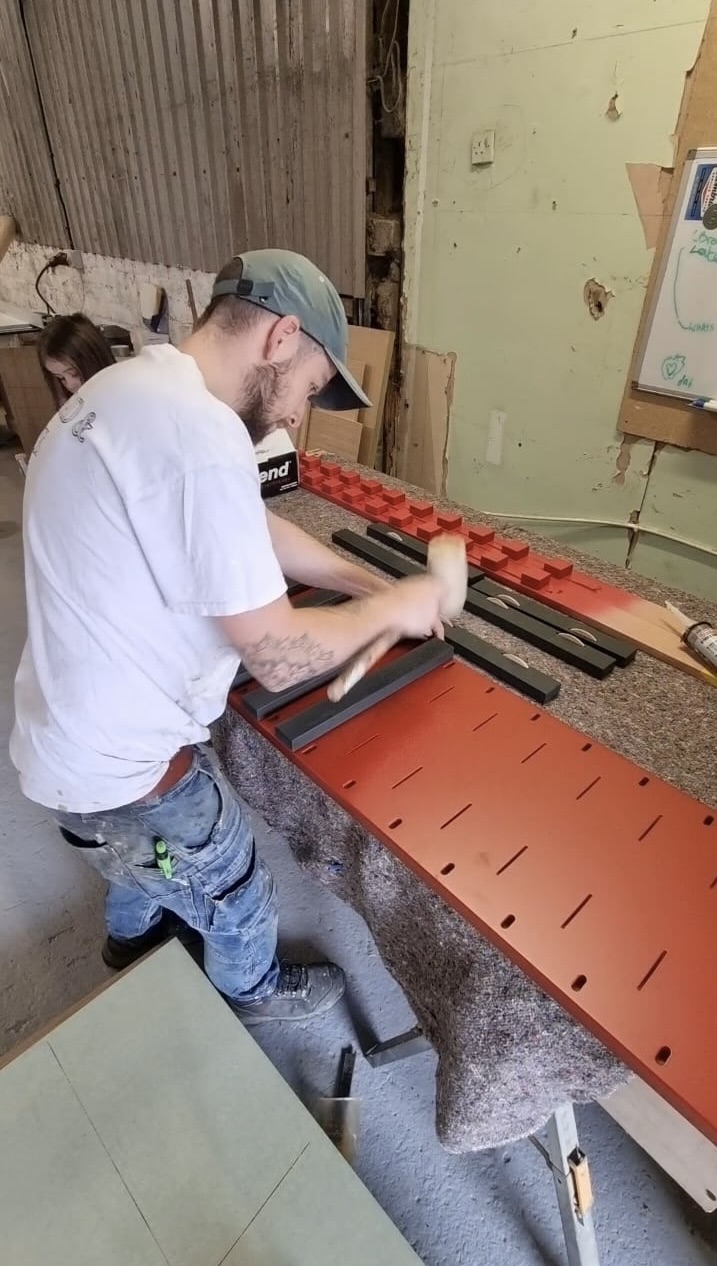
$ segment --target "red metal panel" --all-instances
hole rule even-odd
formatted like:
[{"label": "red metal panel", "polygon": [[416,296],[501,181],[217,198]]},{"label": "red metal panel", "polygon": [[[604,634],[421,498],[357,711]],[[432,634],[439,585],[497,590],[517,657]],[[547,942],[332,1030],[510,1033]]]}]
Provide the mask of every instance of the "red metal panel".
[{"label": "red metal panel", "polygon": [[[717,1008],[717,978],[712,970],[717,922],[717,828],[714,811],[455,660],[296,754],[285,753],[324,790],[631,1067],[717,1144],[717,1027],[711,1022]],[[275,723],[321,698],[320,690],[256,726],[276,746]],[[242,712],[240,692],[231,701]]]},{"label": "red metal panel", "polygon": [[672,629],[662,608],[616,587],[608,585],[575,568],[568,560],[537,555],[526,543],[499,538],[489,526],[466,524],[460,514],[440,511],[428,502],[411,499],[406,493],[315,455],[301,455],[301,487],[371,521],[384,523],[426,542],[445,530],[459,531],[465,537],[469,561],[506,586],[533,596],[567,614],[587,619],[605,630],[623,635],[645,650],[717,686],[717,673],[705,666],[680,645],[679,635]]}]

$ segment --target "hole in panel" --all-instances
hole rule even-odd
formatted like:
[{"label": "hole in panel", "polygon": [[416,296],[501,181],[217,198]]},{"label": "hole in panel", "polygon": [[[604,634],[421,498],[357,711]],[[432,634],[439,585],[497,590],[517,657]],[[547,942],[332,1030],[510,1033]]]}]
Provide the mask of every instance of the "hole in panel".
[{"label": "hole in panel", "polygon": [[531,718],[531,722],[534,722],[540,719],[540,714],[534,714]]},{"label": "hole in panel", "polygon": [[582,746],[581,750],[584,752],[590,751],[592,747],[592,743],[586,743],[586,744]]},{"label": "hole in panel", "polygon": [[496,687],[490,686],[486,689],[485,693],[488,694],[493,693]]},{"label": "hole in panel", "polygon": [[473,727],[473,732],[475,732],[482,728],[486,725],[499,714],[495,713],[489,716],[484,720],[477,725]]},{"label": "hole in panel", "polygon": [[356,779],[349,779],[348,781],[344,782],[343,787],[345,789],[350,789],[356,785]]},{"label": "hole in panel", "polygon": [[415,769],[392,785],[392,789],[395,789],[413,777],[418,773],[422,771],[423,767],[421,766]]},{"label": "hole in panel", "polygon": [[667,1064],[672,1054],[671,1048],[668,1046],[663,1046],[658,1051],[655,1057],[655,1061],[658,1065],[663,1066]]},{"label": "hole in panel", "polygon": [[509,928],[515,921],[515,916],[512,914],[508,914],[501,922],[501,927],[505,929]]},{"label": "hole in panel", "polygon": [[565,929],[584,908],[592,898],[592,894],[588,894],[576,908],[568,916],[561,925],[561,929]]},{"label": "hole in panel", "polygon": [[576,992],[581,991],[587,982],[587,977],[580,973],[573,981],[571,985],[572,990]]},{"label": "hole in panel", "polygon": [[667,951],[663,950],[648,970],[645,975],[639,983],[637,987],[638,991],[641,991],[648,982],[660,965],[666,956]]},{"label": "hole in panel", "polygon": [[714,823],[714,816],[710,814],[704,818],[704,825],[709,826]]},{"label": "hole in panel", "polygon": [[521,760],[520,764],[525,764],[542,750],[546,747],[546,743],[541,743],[537,748],[532,751],[525,757]]},{"label": "hole in panel", "polygon": [[496,871],[496,875],[500,875],[506,870],[526,852],[528,846],[524,846]]},{"label": "hole in panel", "polygon": [[447,875],[451,873],[455,868],[455,864],[451,862],[447,864],[441,869],[440,873],[443,875]]},{"label": "hole in panel", "polygon": [[393,830],[400,826],[403,820],[400,818],[398,818],[389,823],[389,829]]},{"label": "hole in panel", "polygon": [[651,832],[659,822],[663,815],[658,815],[648,826],[642,833],[638,838],[639,842],[643,841]]},{"label": "hole in panel", "polygon": [[435,696],[429,699],[428,703],[436,701],[450,693],[451,693],[454,687],[447,687],[447,688]]},{"label": "hole in panel", "polygon": [[648,784],[650,780],[646,775],[639,780],[639,786],[643,787],[644,786],[648,785]]},{"label": "hole in panel", "polygon": [[373,735],[368,738],[355,746],[353,749],[349,749],[347,754],[349,755],[360,750],[367,745],[375,740],[379,735]]},{"label": "hole in panel", "polygon": [[441,825],[440,829],[443,830],[461,816],[473,806],[470,802],[453,815]]},{"label": "hole in panel", "polygon": [[601,776],[598,776],[589,784],[576,796],[576,800],[580,800],[582,798],[601,780]]}]

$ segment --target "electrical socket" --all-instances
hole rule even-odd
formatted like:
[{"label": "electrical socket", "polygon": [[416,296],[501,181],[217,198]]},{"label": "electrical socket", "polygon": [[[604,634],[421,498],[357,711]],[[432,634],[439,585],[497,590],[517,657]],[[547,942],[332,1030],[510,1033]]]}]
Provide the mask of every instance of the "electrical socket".
[{"label": "electrical socket", "polygon": [[74,249],[67,251],[67,257],[68,265],[80,272],[84,271],[84,264],[82,252]]},{"label": "electrical socket", "polygon": [[495,158],[495,129],[486,129],[473,134],[471,141],[471,165],[474,167],[492,164]]}]

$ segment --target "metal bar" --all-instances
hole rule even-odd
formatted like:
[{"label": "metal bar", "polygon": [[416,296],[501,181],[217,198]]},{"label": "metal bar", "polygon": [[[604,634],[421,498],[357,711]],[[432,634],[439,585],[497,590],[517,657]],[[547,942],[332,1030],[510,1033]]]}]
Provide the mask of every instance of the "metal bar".
[{"label": "metal bar", "polygon": [[575,1156],[581,1156],[573,1107],[570,1102],[556,1110],[546,1127],[546,1148],[534,1140],[543,1154],[547,1154],[547,1160],[553,1176],[566,1246],[568,1266],[599,1266],[598,1248],[590,1209],[581,1212],[578,1206],[574,1176]]},{"label": "metal bar", "polygon": [[450,648],[440,639],[430,639],[367,675],[336,704],[327,699],[279,723],[275,729],[276,736],[293,751],[318,740],[346,721],[359,715],[435,669],[450,662],[452,655]]},{"label": "metal bar", "polygon": [[560,682],[539,670],[521,664],[504,653],[487,641],[466,630],[455,626],[444,628],[445,641],[464,659],[541,704],[545,704],[555,699],[560,692]]},{"label": "metal bar", "polygon": [[425,1052],[431,1049],[431,1045],[419,1025],[414,1028],[385,1041],[377,1043],[364,1052],[364,1057],[371,1066],[375,1068],[400,1061]]},{"label": "metal bar", "polygon": [[423,573],[424,568],[401,557],[394,552],[358,533],[348,529],[342,529],[332,533],[332,542],[393,576],[399,578]]},{"label": "metal bar", "polygon": [[626,640],[609,635],[587,621],[567,616],[537,601],[499,584],[486,576],[469,582],[472,588],[483,595],[502,598],[511,606],[553,628],[572,634],[614,658],[621,667],[629,665],[635,658],[637,650],[636,645]]},{"label": "metal bar", "polygon": [[297,608],[315,608],[339,604],[348,600],[348,595],[339,591],[319,589],[313,589],[295,599],[293,605]]},{"label": "metal bar", "polygon": [[615,659],[593,647],[582,643],[576,638],[552,629],[535,618],[504,604],[501,600],[484,596],[474,589],[469,587],[465,605],[465,610],[526,641],[530,644],[583,671],[595,678],[602,680],[615,668]]},{"label": "metal bar", "polygon": [[[447,626],[444,631],[445,641],[463,658],[540,703],[544,704],[557,697],[561,684],[552,677],[528,666],[524,666],[479,636],[460,628]],[[349,530],[341,530],[333,534],[332,540],[336,544],[396,577],[419,574],[423,569],[376,542]]]},{"label": "metal bar", "polygon": [[[553,628],[570,633],[614,658],[620,666],[626,666],[634,660],[637,648],[628,640],[612,636],[593,625],[588,621],[565,615],[541,602],[519,594],[508,586],[497,583],[478,568],[469,567],[469,585],[480,593],[492,597],[500,597],[509,605]],[[426,563],[428,544],[396,529],[382,524],[369,523],[366,530],[369,537],[390,546],[416,561]]]},{"label": "metal bar", "polygon": [[334,668],[330,671],[316,676],[277,692],[272,692],[262,687],[250,692],[243,696],[242,705],[251,715],[255,720],[262,720],[278,712],[284,707],[310,693],[314,690],[326,684],[337,676],[338,670]]},{"label": "metal bar", "polygon": [[[369,523],[366,530],[368,536],[400,552],[415,561],[426,565],[428,554],[428,545],[424,542],[398,530],[382,524]],[[469,564],[468,573],[470,585],[477,584],[486,574],[480,569]]]}]

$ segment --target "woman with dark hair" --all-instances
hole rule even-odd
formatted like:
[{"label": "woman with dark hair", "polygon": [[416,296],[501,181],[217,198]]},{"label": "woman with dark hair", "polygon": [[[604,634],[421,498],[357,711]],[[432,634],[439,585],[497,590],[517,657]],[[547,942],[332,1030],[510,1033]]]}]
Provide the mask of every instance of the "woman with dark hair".
[{"label": "woman with dark hair", "polygon": [[65,403],[84,383],[102,369],[114,363],[115,359],[110,346],[96,325],[83,314],[77,313],[70,315],[60,315],[53,318],[43,330],[37,344],[37,351],[44,374],[58,407]]}]

